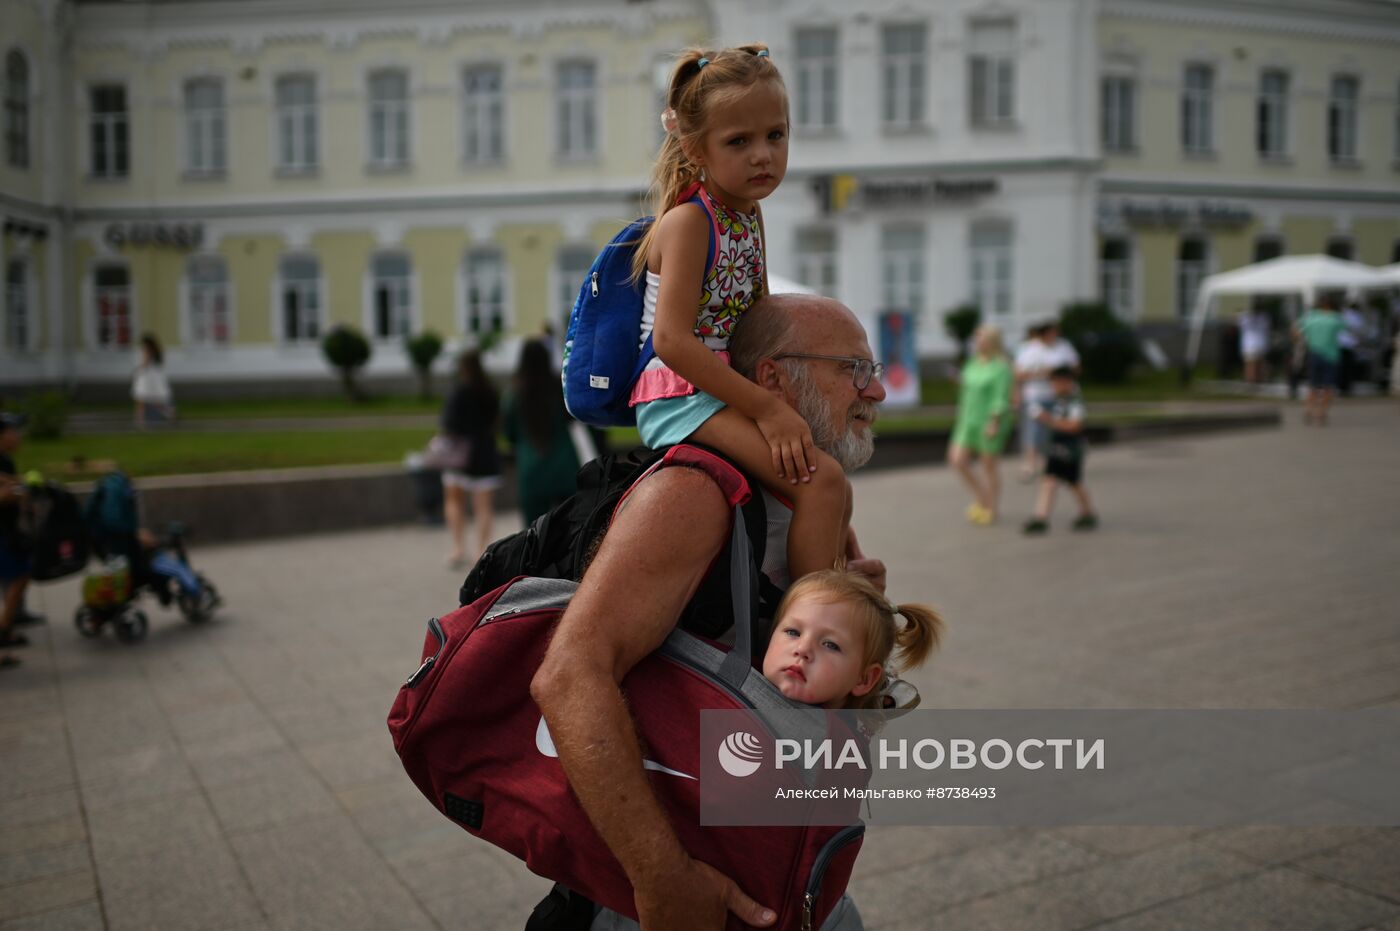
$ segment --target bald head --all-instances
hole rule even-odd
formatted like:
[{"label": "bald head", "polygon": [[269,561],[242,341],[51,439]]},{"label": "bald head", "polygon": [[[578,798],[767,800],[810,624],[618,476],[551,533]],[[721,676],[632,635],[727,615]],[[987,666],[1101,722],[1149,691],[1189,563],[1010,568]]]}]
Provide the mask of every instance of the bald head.
[{"label": "bald head", "polygon": [[848,339],[862,345],[866,335],[854,313],[839,301],[817,295],[779,294],[765,296],[752,305],[736,324],[729,346],[732,367],[746,378],[753,380],[760,360],[788,352],[828,351],[811,348]]}]

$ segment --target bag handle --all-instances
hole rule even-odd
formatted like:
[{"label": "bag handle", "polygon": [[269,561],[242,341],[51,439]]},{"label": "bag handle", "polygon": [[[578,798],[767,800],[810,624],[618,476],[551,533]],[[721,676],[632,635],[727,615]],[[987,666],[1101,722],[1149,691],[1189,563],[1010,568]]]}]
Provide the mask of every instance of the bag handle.
[{"label": "bag handle", "polygon": [[741,690],[752,668],[752,606],[751,595],[756,571],[741,506],[736,506],[733,512],[730,572],[735,638],[734,647],[725,657],[718,671],[719,678],[736,691]]}]

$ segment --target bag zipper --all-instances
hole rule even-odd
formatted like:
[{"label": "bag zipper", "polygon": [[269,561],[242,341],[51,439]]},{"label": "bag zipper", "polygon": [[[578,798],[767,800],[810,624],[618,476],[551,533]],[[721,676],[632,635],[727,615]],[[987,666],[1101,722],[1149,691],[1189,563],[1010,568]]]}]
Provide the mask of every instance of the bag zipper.
[{"label": "bag zipper", "polygon": [[436,660],[446,643],[446,636],[437,618],[431,618],[428,624],[429,630],[438,641],[438,648],[433,654],[426,658],[420,666],[406,681],[405,687],[412,689],[430,672]]},{"label": "bag zipper", "polygon": [[592,297],[598,297],[600,292],[598,281],[598,272],[592,272],[590,276],[591,293]]},{"label": "bag zipper", "polygon": [[865,827],[863,823],[846,827],[831,838],[818,853],[803,896],[801,927],[802,931],[812,931],[813,910],[829,863],[837,851],[864,835]]}]

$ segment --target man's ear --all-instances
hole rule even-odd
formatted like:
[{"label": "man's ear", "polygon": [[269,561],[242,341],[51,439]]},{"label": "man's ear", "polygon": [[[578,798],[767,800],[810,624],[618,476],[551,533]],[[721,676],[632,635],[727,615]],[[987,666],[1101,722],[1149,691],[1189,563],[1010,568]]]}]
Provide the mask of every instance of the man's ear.
[{"label": "man's ear", "polygon": [[785,395],[787,383],[787,372],[778,362],[770,358],[764,358],[759,361],[755,369],[754,382],[760,387],[780,396]]},{"label": "man's ear", "polygon": [[866,670],[860,681],[852,690],[851,694],[857,697],[866,695],[880,682],[883,675],[883,667],[879,664],[871,664]]}]

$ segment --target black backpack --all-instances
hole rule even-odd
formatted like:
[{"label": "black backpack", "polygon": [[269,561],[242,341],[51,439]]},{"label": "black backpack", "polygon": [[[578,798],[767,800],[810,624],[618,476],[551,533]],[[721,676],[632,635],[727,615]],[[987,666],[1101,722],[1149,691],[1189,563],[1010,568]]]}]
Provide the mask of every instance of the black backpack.
[{"label": "black backpack", "polygon": [[77,498],[63,487],[50,481],[40,485],[30,486],[24,507],[24,521],[28,526],[28,543],[32,559],[30,576],[35,581],[50,581],[74,574],[85,568],[89,557],[89,542],[87,530]]},{"label": "black backpack", "polygon": [[[580,580],[622,496],[644,472],[665,455],[667,451],[639,449],[623,454],[605,455],[584,465],[578,473],[578,490],[572,497],[535,520],[528,528],[489,545],[459,588],[459,603],[465,605],[519,576]],[[766,506],[759,485],[748,479],[755,493],[741,508],[753,556],[751,575],[758,583],[751,586],[754,650],[766,650],[768,627],[783,593],[761,573],[767,536]],[[679,626],[702,637],[716,638],[732,626],[733,610],[730,579],[729,543],[680,616]],[[729,461],[715,450],[695,444],[687,444]]]}]

